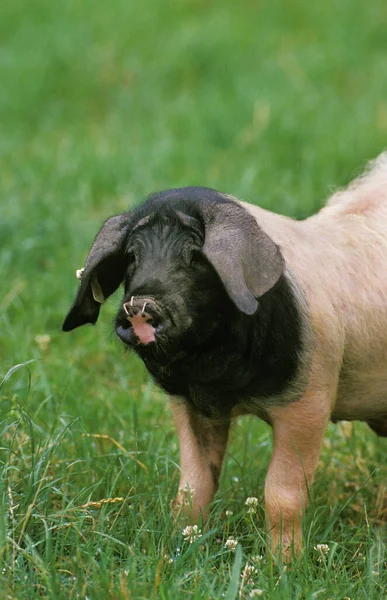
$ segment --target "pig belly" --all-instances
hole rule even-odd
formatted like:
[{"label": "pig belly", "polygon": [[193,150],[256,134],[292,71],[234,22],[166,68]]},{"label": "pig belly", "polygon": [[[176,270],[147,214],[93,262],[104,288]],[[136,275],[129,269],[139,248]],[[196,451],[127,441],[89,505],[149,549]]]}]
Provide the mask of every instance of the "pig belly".
[{"label": "pig belly", "polygon": [[350,376],[346,376],[340,377],[335,405],[332,414],[332,420],[358,420],[370,422],[374,422],[376,426],[387,427],[387,368],[382,372],[369,372],[360,376],[354,373]]}]

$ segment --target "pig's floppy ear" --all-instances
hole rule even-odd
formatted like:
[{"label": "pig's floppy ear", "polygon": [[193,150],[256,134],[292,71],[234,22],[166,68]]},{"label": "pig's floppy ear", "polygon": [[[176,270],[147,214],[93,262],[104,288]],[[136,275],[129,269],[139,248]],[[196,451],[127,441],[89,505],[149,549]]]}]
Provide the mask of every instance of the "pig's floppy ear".
[{"label": "pig's floppy ear", "polygon": [[87,258],[85,266],[80,275],[80,284],[74,301],[65,319],[62,327],[63,331],[70,331],[79,326],[97,321],[101,305],[118,287],[124,278],[125,266],[125,240],[127,236],[130,219],[129,213],[111,217],[106,221],[97,235]]},{"label": "pig's floppy ear", "polygon": [[282,275],[284,260],[278,247],[274,242],[258,225],[255,219],[242,207],[232,202],[219,202],[214,205],[204,218],[205,222],[205,239],[203,249],[203,253],[216,270],[229,296],[239,310],[246,314],[251,315],[255,313],[258,307],[257,299],[271,289]]}]

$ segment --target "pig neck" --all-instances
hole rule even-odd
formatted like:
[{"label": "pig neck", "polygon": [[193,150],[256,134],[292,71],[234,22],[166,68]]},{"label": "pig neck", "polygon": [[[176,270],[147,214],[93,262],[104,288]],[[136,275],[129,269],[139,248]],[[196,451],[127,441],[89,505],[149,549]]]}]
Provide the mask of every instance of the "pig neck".
[{"label": "pig neck", "polygon": [[253,399],[263,406],[280,402],[297,377],[299,369],[299,357],[302,352],[302,321],[297,301],[287,280],[284,275],[274,288],[259,300],[259,307],[255,316],[247,316],[234,309],[226,319],[221,319],[212,334],[202,345],[184,347],[180,356],[166,368],[156,364],[148,365],[157,383],[170,394],[183,397],[199,411],[210,416],[226,415],[236,405]]}]

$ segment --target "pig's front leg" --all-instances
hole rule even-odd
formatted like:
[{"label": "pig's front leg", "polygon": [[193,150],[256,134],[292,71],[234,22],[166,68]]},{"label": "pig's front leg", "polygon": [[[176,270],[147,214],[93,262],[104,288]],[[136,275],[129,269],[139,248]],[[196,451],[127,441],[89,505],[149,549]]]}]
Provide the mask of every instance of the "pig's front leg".
[{"label": "pig's front leg", "polygon": [[178,512],[182,511],[191,519],[196,520],[201,517],[206,518],[208,511],[208,507],[217,491],[219,478],[227,443],[230,420],[228,419],[221,422],[211,420],[194,411],[184,402],[171,401],[171,406],[178,434],[180,446],[180,456],[181,472],[178,495],[171,505]]},{"label": "pig's front leg", "polygon": [[270,412],[274,433],[274,446],[272,458],[265,483],[265,510],[271,548],[275,555],[279,549],[284,560],[290,560],[293,546],[295,554],[299,553],[302,547],[302,538],[301,519],[307,505],[308,497],[308,489],[312,482],[319,458],[322,441],[330,413],[330,395],[319,391],[308,393],[299,401],[284,407],[274,407]]}]

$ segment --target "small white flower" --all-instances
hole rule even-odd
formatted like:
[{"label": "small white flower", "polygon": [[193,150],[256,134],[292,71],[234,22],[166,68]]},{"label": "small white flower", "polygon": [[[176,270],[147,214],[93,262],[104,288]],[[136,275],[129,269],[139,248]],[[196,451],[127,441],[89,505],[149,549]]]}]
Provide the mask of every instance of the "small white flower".
[{"label": "small white flower", "polygon": [[259,503],[258,498],[254,497],[248,497],[245,502],[245,505],[248,507],[247,514],[255,514]]},{"label": "small white flower", "polygon": [[235,538],[231,537],[230,537],[226,540],[225,545],[225,547],[230,550],[235,551],[238,544],[238,542]]},{"label": "small white flower", "polygon": [[248,497],[245,502],[245,505],[249,507],[254,507],[258,506],[259,502],[258,498],[254,497]]},{"label": "small white flower", "polygon": [[251,561],[255,563],[258,563],[263,560],[263,555],[254,555],[250,557]]},{"label": "small white flower", "polygon": [[262,596],[264,594],[264,590],[259,588],[255,588],[250,591],[249,596],[250,598],[254,598]]},{"label": "small white flower", "polygon": [[325,544],[316,544],[318,545],[314,546],[314,550],[319,553],[318,562],[322,562],[324,558],[325,555],[328,554],[330,547],[329,549],[329,545]]},{"label": "small white flower", "polygon": [[246,564],[241,574],[241,577],[244,583],[252,583],[252,577],[257,573],[257,569],[254,566]]},{"label": "small white flower", "polygon": [[225,514],[227,517],[231,517],[233,515],[233,511],[229,510],[227,510],[226,509]]},{"label": "small white flower", "polygon": [[187,526],[183,529],[182,534],[184,538],[185,541],[189,541],[191,544],[197,540],[201,537],[201,531],[199,530],[197,525],[192,525],[194,526]]}]

